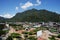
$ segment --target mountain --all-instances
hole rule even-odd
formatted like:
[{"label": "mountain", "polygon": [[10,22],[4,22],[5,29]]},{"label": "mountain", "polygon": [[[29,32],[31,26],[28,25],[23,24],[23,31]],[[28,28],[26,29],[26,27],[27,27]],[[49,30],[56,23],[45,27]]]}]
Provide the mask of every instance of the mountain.
[{"label": "mountain", "polygon": [[0,16],[0,22],[1,22],[6,19]]},{"label": "mountain", "polygon": [[0,23],[3,22],[4,23],[10,19],[6,18],[0,16]]},{"label": "mountain", "polygon": [[17,21],[26,22],[24,21],[31,22],[44,22],[42,21],[47,22],[51,21],[54,22],[60,22],[60,14],[46,10],[42,9],[44,10],[31,9],[32,10],[23,11],[25,12],[17,13],[12,19],[11,17],[10,21]]},{"label": "mountain", "polygon": [[4,18],[0,16],[0,20],[3,20]]}]

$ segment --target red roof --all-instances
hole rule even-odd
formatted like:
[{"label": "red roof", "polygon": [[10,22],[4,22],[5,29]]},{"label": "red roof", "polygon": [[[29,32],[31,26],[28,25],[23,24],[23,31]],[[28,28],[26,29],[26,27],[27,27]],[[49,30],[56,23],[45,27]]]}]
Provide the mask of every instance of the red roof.
[{"label": "red roof", "polygon": [[37,40],[42,40],[44,39],[40,37],[39,36]]}]

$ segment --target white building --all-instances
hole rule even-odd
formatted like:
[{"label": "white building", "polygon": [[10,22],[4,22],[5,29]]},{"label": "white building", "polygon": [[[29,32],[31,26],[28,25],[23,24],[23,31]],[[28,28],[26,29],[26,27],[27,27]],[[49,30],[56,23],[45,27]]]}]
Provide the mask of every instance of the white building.
[{"label": "white building", "polygon": [[28,28],[30,26],[25,24],[24,23],[23,28]]},{"label": "white building", "polygon": [[41,24],[37,25],[32,26],[34,27],[41,27]]},{"label": "white building", "polygon": [[42,35],[42,30],[41,30],[37,32],[37,37],[41,37]]},{"label": "white building", "polygon": [[9,29],[9,24],[5,24],[7,28],[8,27]]}]

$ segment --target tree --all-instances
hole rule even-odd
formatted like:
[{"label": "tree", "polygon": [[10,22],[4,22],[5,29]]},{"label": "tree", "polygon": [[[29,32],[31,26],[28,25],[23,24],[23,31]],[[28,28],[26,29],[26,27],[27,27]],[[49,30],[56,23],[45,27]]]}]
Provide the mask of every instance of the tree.
[{"label": "tree", "polygon": [[12,33],[11,36],[11,37],[16,38],[16,37],[20,37],[21,35],[16,33]]},{"label": "tree", "polygon": [[48,38],[51,40],[56,40],[55,37],[56,36],[53,36]]},{"label": "tree", "polygon": [[31,36],[27,39],[32,40],[36,40],[38,39],[33,36]]},{"label": "tree", "polygon": [[5,25],[4,24],[0,24],[0,30],[2,30],[3,29]]},{"label": "tree", "polygon": [[6,32],[1,30],[0,31],[0,36],[4,34],[6,34]]},{"label": "tree", "polygon": [[60,38],[60,34],[59,33],[57,37]]},{"label": "tree", "polygon": [[11,36],[10,36],[5,40],[13,40]]}]

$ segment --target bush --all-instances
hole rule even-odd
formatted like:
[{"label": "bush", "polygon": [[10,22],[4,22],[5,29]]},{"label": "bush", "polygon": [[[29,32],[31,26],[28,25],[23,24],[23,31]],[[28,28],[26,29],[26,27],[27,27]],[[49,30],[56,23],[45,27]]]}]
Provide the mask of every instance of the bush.
[{"label": "bush", "polygon": [[57,37],[60,38],[60,34],[59,33]]},{"label": "bush", "polygon": [[48,38],[51,40],[56,40],[55,37],[56,36],[53,36]]},{"label": "bush", "polygon": [[33,36],[31,36],[27,39],[32,40],[36,40],[38,39]]},{"label": "bush", "polygon": [[10,36],[5,40],[13,40],[11,36]]},{"label": "bush", "polygon": [[51,28],[51,30],[49,31],[53,32],[57,32],[56,28]]},{"label": "bush", "polygon": [[28,34],[28,32],[23,32],[23,34]]},{"label": "bush", "polygon": [[33,35],[33,32],[29,32],[28,31],[29,35]]},{"label": "bush", "polygon": [[7,31],[4,31],[0,30],[0,36],[7,33],[5,32]]},{"label": "bush", "polygon": [[28,38],[28,35],[26,34],[23,36],[26,38]]},{"label": "bush", "polygon": [[11,37],[16,38],[16,37],[20,37],[21,35],[16,33],[12,33],[11,36]]}]

